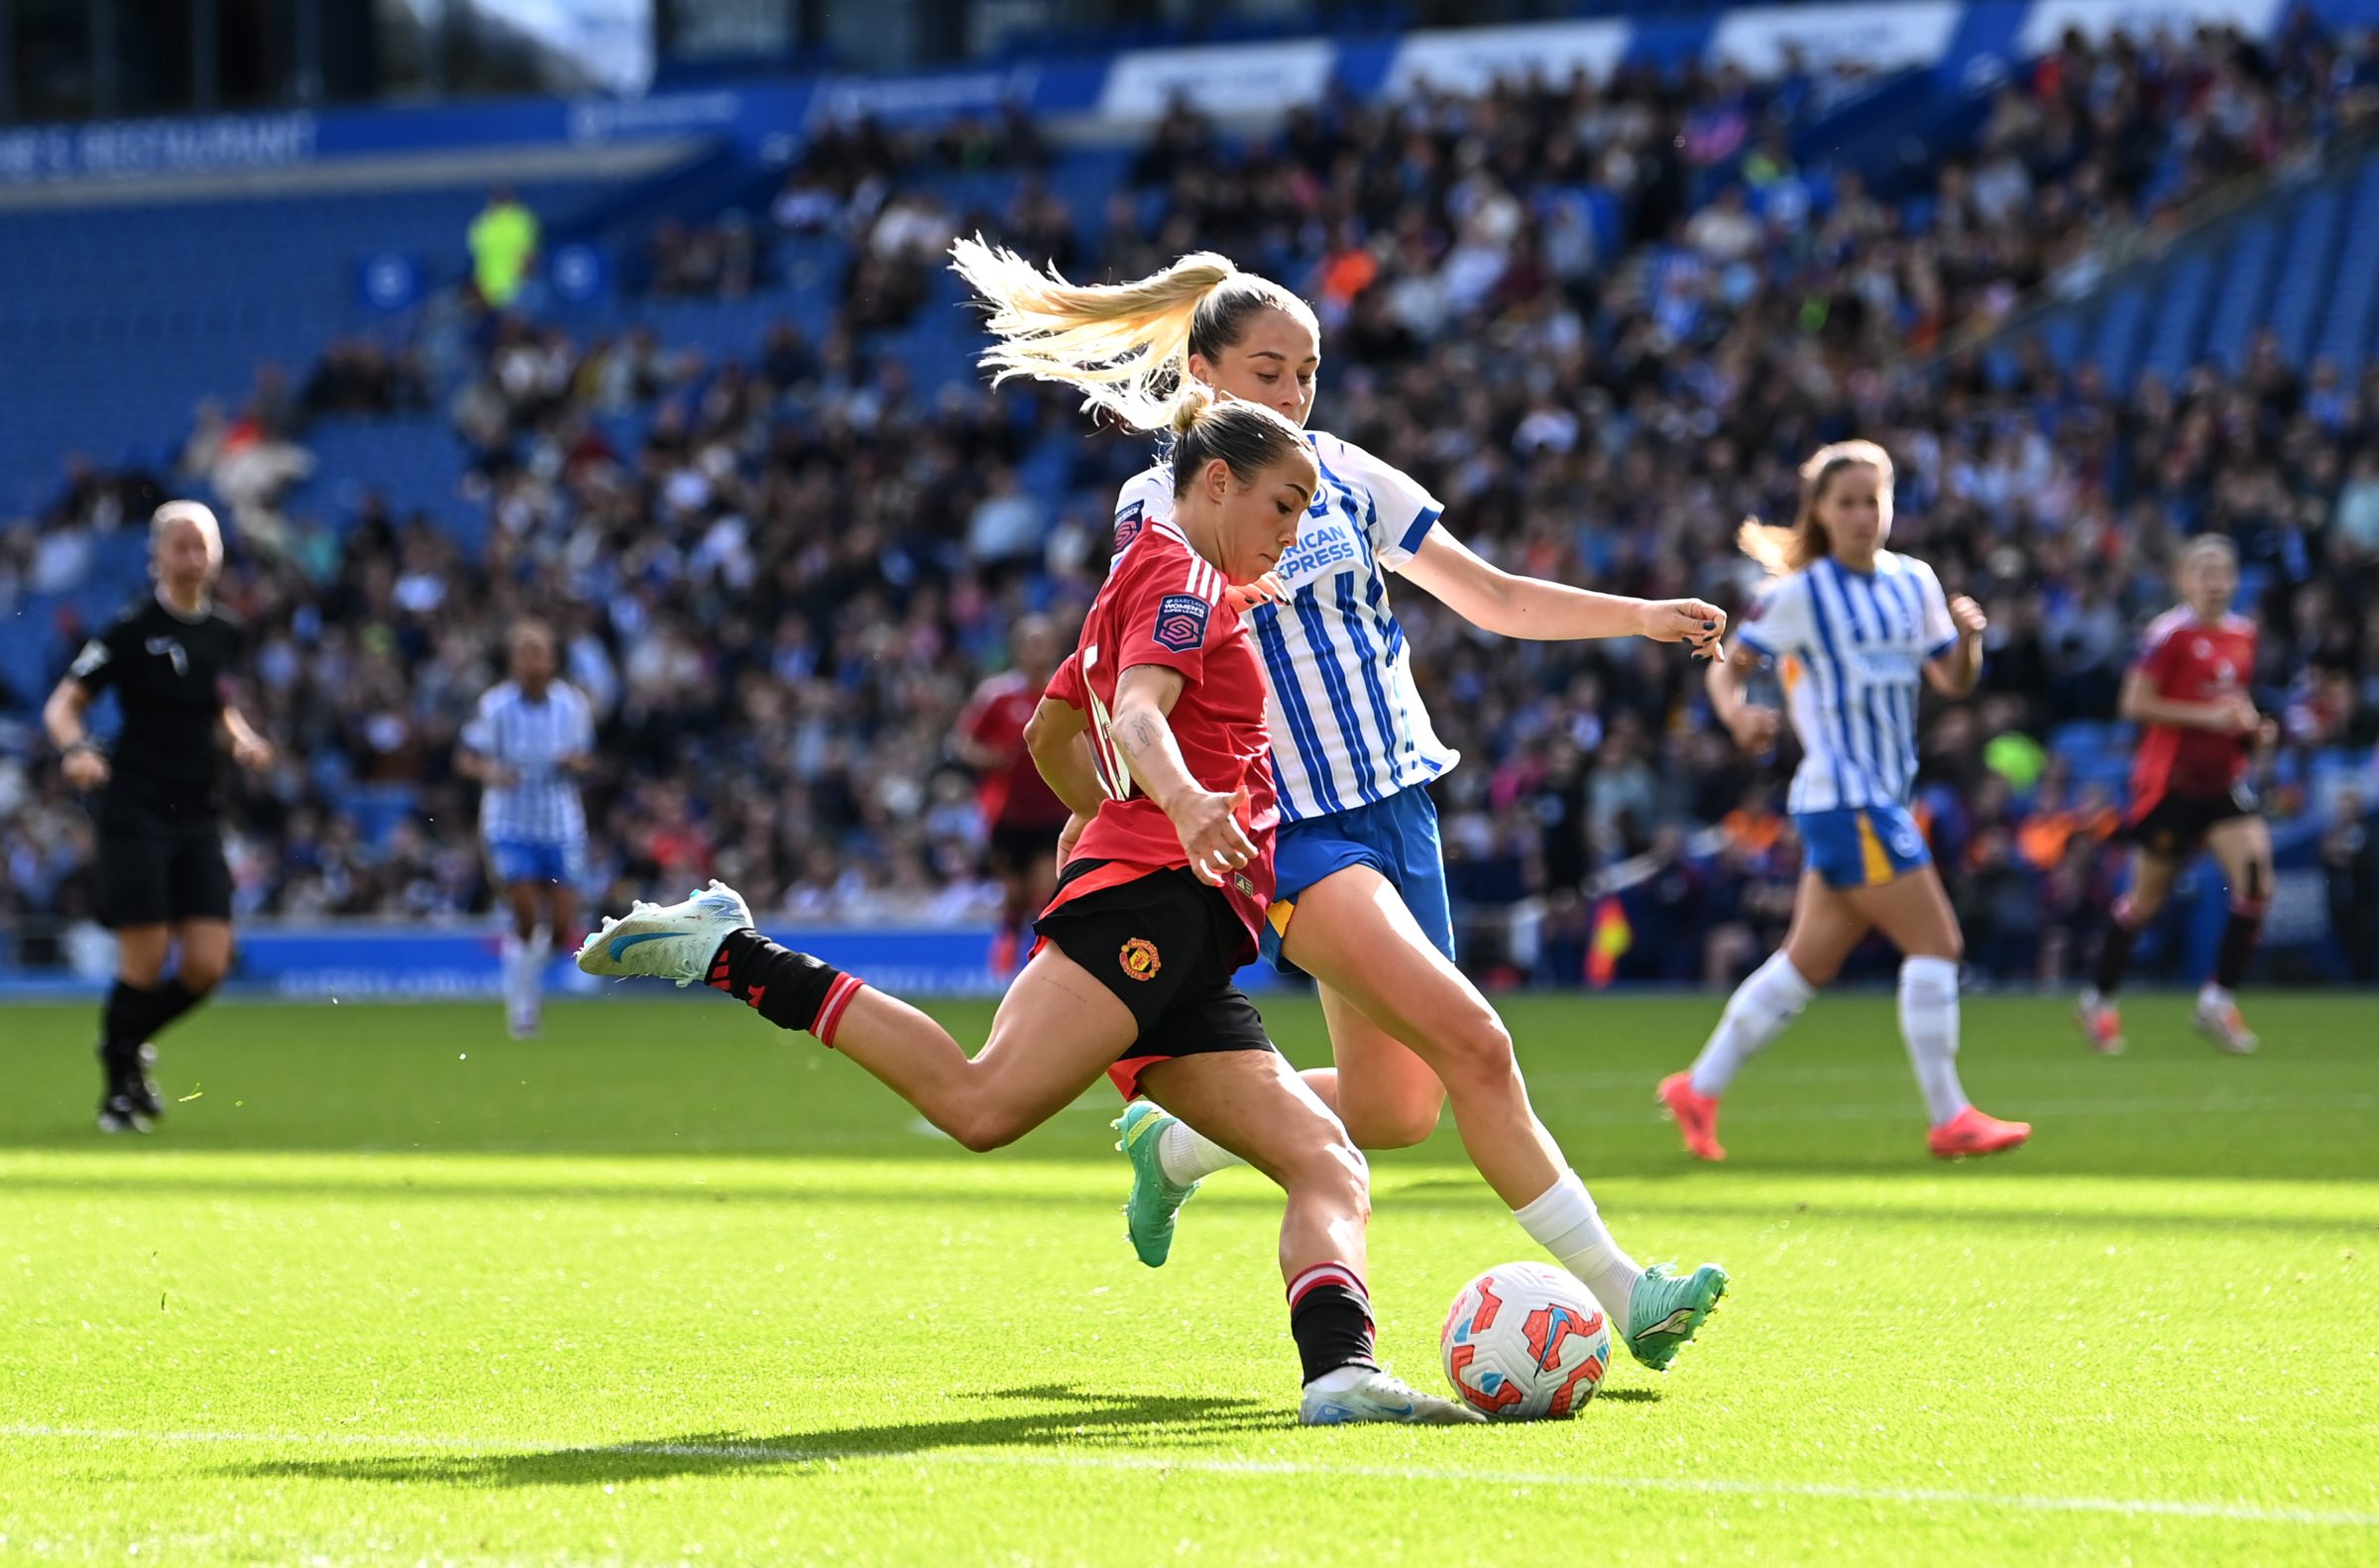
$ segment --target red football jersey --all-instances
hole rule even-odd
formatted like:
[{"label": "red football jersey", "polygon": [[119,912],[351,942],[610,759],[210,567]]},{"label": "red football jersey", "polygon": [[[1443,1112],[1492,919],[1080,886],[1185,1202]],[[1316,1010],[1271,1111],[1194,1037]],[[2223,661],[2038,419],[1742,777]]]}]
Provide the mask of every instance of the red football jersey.
[{"label": "red football jersey", "polygon": [[[2201,623],[2185,606],[2166,613],[2149,625],[2134,668],[2146,675],[2157,695],[2172,700],[2205,704],[2248,692],[2255,664],[2257,632],[2243,616],[2225,615],[2217,624]],[[2196,728],[2151,724],[2145,727],[2133,767],[2131,815],[2136,820],[2169,793],[2202,798],[2225,796],[2245,772],[2251,736],[2221,734]]]},{"label": "red football jersey", "polygon": [[983,680],[959,722],[960,729],[971,739],[1005,759],[985,770],[977,781],[978,801],[987,826],[1035,830],[1062,827],[1070,814],[1039,773],[1024,740],[1025,728],[1043,692],[1019,671],[1010,670]]},{"label": "red football jersey", "polygon": [[[1108,797],[1077,842],[1076,858],[1108,861],[1144,871],[1189,865],[1172,820],[1138,789],[1106,733],[1120,676],[1131,667],[1156,664],[1181,672],[1187,684],[1168,721],[1188,769],[1204,789],[1227,795],[1246,789],[1249,803],[1240,825],[1258,848],[1258,859],[1226,878],[1222,889],[1246,928],[1247,942],[1238,961],[1251,957],[1275,886],[1273,850],[1279,811],[1270,766],[1263,681],[1258,659],[1242,620],[1223,604],[1226,582],[1169,523],[1151,522],[1117,561],[1088,613],[1077,648],[1050,683],[1047,694],[1085,712],[1099,779]],[[1069,885],[1057,902],[1112,883],[1104,877],[1083,877]]]}]

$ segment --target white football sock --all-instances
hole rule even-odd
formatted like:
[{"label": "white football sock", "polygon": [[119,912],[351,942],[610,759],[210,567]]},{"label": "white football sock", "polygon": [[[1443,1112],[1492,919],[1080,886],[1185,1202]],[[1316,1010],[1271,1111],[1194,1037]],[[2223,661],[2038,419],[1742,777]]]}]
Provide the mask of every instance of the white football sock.
[{"label": "white football sock", "polygon": [[2234,992],[2209,980],[2204,984],[2199,995],[2198,1003],[2200,1010],[2209,1012],[2225,1009],[2235,1004]]},{"label": "white football sock", "polygon": [[541,930],[533,941],[523,944],[515,934],[507,932],[502,941],[503,982],[508,1011],[514,1015],[533,1013],[540,1007],[542,970],[550,954],[551,938]]},{"label": "white football sock", "polygon": [[1620,1334],[1625,1334],[1633,1286],[1644,1271],[1611,1238],[1583,1181],[1572,1172],[1566,1172],[1552,1187],[1513,1215],[1524,1230],[1591,1290]]},{"label": "white football sock", "polygon": [[1772,1042],[1797,1016],[1816,993],[1780,949],[1753,973],[1733,994],[1717,1027],[1691,1069],[1691,1084],[1696,1093],[1714,1096],[1724,1093],[1745,1062]]},{"label": "white football sock", "polygon": [[503,995],[509,1013],[516,1013],[519,1007],[521,956],[525,949],[519,938],[508,929],[500,939],[500,957]]},{"label": "white football sock", "polygon": [[1931,956],[1906,957],[1901,965],[1898,990],[1898,1012],[1903,1035],[1932,1125],[1938,1127],[1953,1119],[1970,1104],[1954,1067],[1960,1033],[1958,964],[1950,959]]},{"label": "white football sock", "polygon": [[1208,1139],[1177,1118],[1159,1132],[1157,1155],[1160,1167],[1168,1179],[1178,1184],[1187,1185],[1223,1169],[1244,1164],[1241,1158]]}]

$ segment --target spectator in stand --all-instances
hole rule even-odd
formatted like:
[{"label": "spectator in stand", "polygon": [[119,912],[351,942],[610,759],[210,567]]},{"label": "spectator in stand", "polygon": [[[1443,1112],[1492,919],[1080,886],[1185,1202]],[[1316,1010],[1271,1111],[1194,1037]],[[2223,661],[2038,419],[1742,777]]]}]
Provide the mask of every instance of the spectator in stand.
[{"label": "spectator in stand", "polygon": [[472,282],[480,300],[491,309],[504,311],[515,304],[531,275],[540,242],[539,221],[509,186],[497,186],[468,229],[467,241],[472,260]]}]

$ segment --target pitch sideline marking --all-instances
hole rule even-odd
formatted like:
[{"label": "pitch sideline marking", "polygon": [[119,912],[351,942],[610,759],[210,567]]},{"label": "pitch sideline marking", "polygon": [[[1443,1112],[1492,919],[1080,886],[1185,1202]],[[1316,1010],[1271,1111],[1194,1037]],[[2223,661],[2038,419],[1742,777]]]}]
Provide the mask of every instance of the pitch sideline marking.
[{"label": "pitch sideline marking", "polygon": [[[1820,1500],[1933,1506],[1962,1506],[2038,1512],[2077,1512],[2379,1529],[2379,1512],[2272,1508],[2233,1503],[2080,1497],[1700,1478],[1631,1477],[1431,1467],[1077,1453],[842,1450],[813,1450],[740,1443],[629,1443],[533,1449],[538,1454],[707,1459],[739,1464],[832,1464],[865,1460],[905,1462],[917,1466],[954,1465],[1263,1476],[1303,1476]],[[40,1425],[0,1425],[0,1438],[101,1442],[434,1448],[460,1452],[516,1453],[532,1451],[532,1444],[469,1438],[339,1433],[162,1432]]]}]

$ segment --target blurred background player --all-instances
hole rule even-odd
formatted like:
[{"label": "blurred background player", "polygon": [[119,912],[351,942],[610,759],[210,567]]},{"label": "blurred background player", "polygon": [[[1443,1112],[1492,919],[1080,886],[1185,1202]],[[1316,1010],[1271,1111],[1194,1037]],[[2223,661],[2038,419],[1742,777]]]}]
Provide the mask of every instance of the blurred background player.
[{"label": "blurred background player", "polygon": [[[101,1132],[145,1131],[162,1113],[162,1101],[149,1075],[156,1036],[206,998],[224,977],[231,957],[233,885],[223,846],[221,757],[226,746],[240,766],[259,770],[272,764],[273,748],[244,719],[229,697],[240,632],[211,600],[224,555],[218,522],[206,505],[178,500],[159,506],[151,522],[151,568],[156,588],[82,649],[44,707],[47,733],[62,753],[62,773],[75,789],[100,792],[97,815],[99,913],[117,941],[116,978],[103,1004],[98,1052],[105,1081],[97,1119]],[[92,736],[85,722],[90,704],[112,688],[123,716],[112,756]],[[170,978],[163,970],[175,945],[180,962]]]},{"label": "blurred background player", "polygon": [[510,918],[502,944],[503,979],[510,1031],[514,1039],[533,1038],[540,1025],[543,969],[556,942],[573,945],[580,932],[577,891],[586,874],[586,826],[577,780],[589,766],[594,740],[592,706],[574,686],[557,679],[557,652],[552,632],[540,621],[516,624],[508,638],[509,679],[485,693],[461,735],[457,770],[483,784],[481,824],[491,877],[499,884]]},{"label": "blurred background player", "polygon": [[978,804],[987,830],[989,862],[1001,885],[1001,909],[990,963],[996,975],[1011,975],[1018,966],[1020,935],[1027,922],[1047,904],[1055,887],[1056,861],[1052,853],[1070,813],[1038,771],[1025,740],[1026,728],[1058,664],[1061,644],[1048,616],[1036,614],[1020,618],[1013,630],[1013,667],[983,679],[958,723],[955,747],[961,760],[976,773]]},{"label": "blurred background player", "polygon": [[[1388,572],[1413,580],[1474,625],[1505,636],[1553,641],[1640,634],[1715,652],[1725,616],[1699,600],[1646,602],[1506,573],[1467,549],[1439,522],[1440,503],[1409,476],[1351,442],[1307,431],[1322,480],[1303,536],[1274,572],[1282,601],[1257,604],[1246,616],[1262,659],[1281,819],[1279,883],[1263,929],[1263,954],[1283,970],[1316,980],[1337,1065],[1306,1076],[1362,1148],[1406,1147],[1430,1136],[1449,1098],[1467,1154],[1522,1227],[1603,1301],[1640,1363],[1663,1371],[1716,1305],[1727,1276],[1709,1264],[1680,1277],[1664,1264],[1642,1268],[1610,1235],[1585,1185],[1533,1111],[1505,1025],[1474,983],[1456,967],[1450,903],[1435,808],[1426,788],[1460,760],[1437,736],[1414,680],[1410,648],[1388,600]],[[1302,429],[1311,409],[1320,364],[1319,321],[1297,294],[1212,253],[1196,253],[1130,284],[1079,287],[976,239],[954,247],[959,270],[992,306],[987,367],[1079,389],[1091,402],[1144,431],[1161,431],[1170,389],[1196,385],[1272,409]],[[1136,1176],[1126,1214],[1136,1253],[1152,1267],[1168,1257],[1177,1213],[1204,1176],[1241,1161],[1190,1119],[1133,1105],[1117,1124]],[[1173,515],[1173,464],[1163,458],[1123,485],[1114,521],[1119,555]]]},{"label": "blurred background player", "polygon": [[578,957],[586,973],[703,980],[741,999],[778,1027],[809,1032],[892,1087],[936,1126],[978,1153],[1006,1145],[1049,1119],[1106,1073],[1128,1099],[1144,1091],[1198,1119],[1288,1193],[1279,1253],[1303,1379],[1301,1421],[1470,1423],[1472,1411],[1405,1386],[1378,1366],[1366,1280],[1367,1168],[1337,1120],[1282,1058],[1232,975],[1253,956],[1272,885],[1276,810],[1258,660],[1224,590],[1259,579],[1294,542],[1319,474],[1294,426],[1265,409],[1192,391],[1175,404],[1180,496],[1174,517],[1118,562],[1091,606],[1077,649],[1034,719],[1033,753],[1073,813],[1085,821],[1031,958],[1003,997],[987,1042],[972,1059],[928,1016],[811,955],[787,951],[756,933],[741,896],[718,883],[669,909],[641,905],[592,936]]},{"label": "blurred background player", "polygon": [[[1847,441],[1823,447],[1803,465],[1800,511],[1790,528],[1745,522],[1741,545],[1776,579],[1737,629],[1738,642],[1780,663],[1787,713],[1803,752],[1787,801],[1807,856],[1785,945],[1739,987],[1692,1070],[1663,1078],[1657,1090],[1697,1159],[1724,1160],[1717,1136],[1718,1101],[1746,1061],[1779,1035],[1870,931],[1880,931],[1901,952],[1898,1016],[1931,1125],[1929,1149],[1943,1159],[1996,1153],[2024,1143],[2030,1126],[1988,1116],[1969,1102],[1958,1077],[1960,928],[1908,804],[1917,769],[1919,678],[1953,699],[1972,692],[1981,671],[1985,616],[1970,598],[1947,599],[1930,565],[1883,549],[1892,519],[1892,469],[1888,455],[1870,441]],[[1747,752],[1767,752],[1780,734],[1780,716],[1745,697],[1752,659],[1740,654],[1709,672],[1715,712]]]},{"label": "blurred background player", "polygon": [[2196,1002],[2195,1026],[2224,1052],[2250,1054],[2260,1044],[2240,1014],[2234,994],[2255,949],[2275,882],[2270,832],[2244,779],[2251,747],[2277,739],[2277,727],[2258,713],[2250,689],[2257,653],[2256,627],[2229,608],[2239,586],[2236,548],[2220,536],[2200,536],[2184,549],[2178,573],[2182,603],[2151,622],[2121,691],[2120,714],[2141,726],[2124,835],[2138,846],[2130,888],[2113,906],[2092,984],[2081,993],[2076,1012],[2091,1045],[2102,1054],[2120,1053],[2125,1043],[2115,999],[2139,932],[2159,913],[2183,865],[2203,846],[2212,850],[2227,884],[2230,905],[2214,965]]}]

